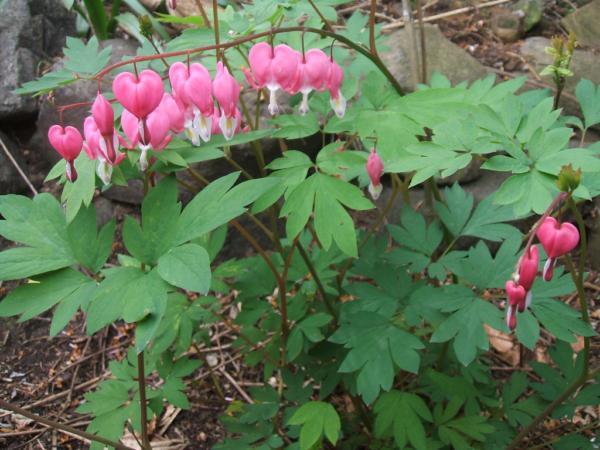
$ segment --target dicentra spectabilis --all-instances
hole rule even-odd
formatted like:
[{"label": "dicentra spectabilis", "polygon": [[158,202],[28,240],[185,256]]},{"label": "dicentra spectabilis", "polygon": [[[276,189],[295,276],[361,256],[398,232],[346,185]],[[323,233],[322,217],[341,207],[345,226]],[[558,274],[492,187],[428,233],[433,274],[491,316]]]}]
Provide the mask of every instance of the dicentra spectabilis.
[{"label": "dicentra spectabilis", "polygon": [[148,151],[151,147],[155,151],[159,151],[163,150],[173,137],[169,134],[170,128],[170,121],[168,113],[160,108],[158,108],[146,117],[146,127],[150,136],[150,141],[142,142],[139,130],[139,119],[127,111],[123,111],[121,118],[121,122],[123,130],[129,141],[128,147],[133,148],[138,147],[140,150],[139,164],[142,171],[146,170],[148,166]]},{"label": "dicentra spectabilis", "polygon": [[[99,143],[100,147],[105,159],[113,165],[116,161],[118,151],[119,141],[114,126],[114,113],[111,105],[101,93],[98,94],[91,109],[93,119],[101,136]],[[85,133],[85,126],[84,128],[84,135]]]},{"label": "dicentra spectabilis", "polygon": [[531,289],[537,276],[539,263],[539,253],[537,245],[529,246],[529,249],[524,252],[519,261],[518,278],[518,283],[525,288],[527,292],[526,301],[522,309],[521,307],[519,312],[523,312],[525,308],[529,307],[532,301],[532,296]]},{"label": "dicentra spectabilis", "polygon": [[373,148],[368,158],[366,165],[366,170],[369,177],[370,181],[368,188],[369,192],[374,200],[378,199],[382,191],[382,185],[380,179],[384,171],[383,163],[377,152],[375,148]]},{"label": "dicentra spectabilis", "polygon": [[330,67],[329,78],[327,84],[331,97],[330,102],[331,106],[338,118],[343,118],[346,108],[346,100],[341,92],[341,88],[344,77],[344,73],[340,66],[334,61],[330,59]]},{"label": "dicentra spectabilis", "polygon": [[545,281],[550,281],[553,275],[553,271],[557,258],[566,254],[573,250],[579,242],[579,233],[577,228],[571,223],[562,223],[558,221],[553,217],[547,217],[537,230],[536,235],[543,247],[548,257],[543,270],[543,277]]},{"label": "dicentra spectabilis", "polygon": [[169,77],[172,87],[174,96],[184,104],[187,110],[185,113],[185,127],[194,145],[199,145],[199,138],[206,142],[210,141],[211,131],[211,123],[214,106],[212,95],[212,84],[210,74],[206,68],[200,63],[194,63],[189,66],[181,62],[175,62],[169,69]]},{"label": "dicentra spectabilis", "polygon": [[516,326],[516,313],[517,309],[521,309],[521,305],[524,305],[526,300],[526,291],[524,287],[518,284],[514,280],[510,280],[505,283],[505,288],[508,299],[506,318],[507,325],[512,331]]},{"label": "dicentra spectabilis", "polygon": [[125,109],[138,119],[139,133],[141,142],[145,143],[151,139],[147,134],[146,119],[159,105],[163,97],[164,89],[162,79],[159,74],[151,70],[147,69],[140,72],[138,76],[129,72],[122,72],[114,79],[112,87],[115,96]]},{"label": "dicentra spectabilis", "polygon": [[170,93],[165,93],[162,100],[157,109],[159,109],[166,113],[169,117],[170,129],[173,133],[178,134],[184,131],[185,127],[185,107],[181,101],[175,98]]},{"label": "dicentra spectabilis", "polygon": [[240,94],[240,87],[238,83],[221,61],[217,62],[217,72],[213,84],[213,95],[219,105],[220,111],[219,126],[226,140],[230,140],[233,136],[238,126],[238,120],[236,116],[237,106]]},{"label": "dicentra spectabilis", "polygon": [[[106,150],[103,137],[94,118],[90,116],[84,120],[84,132],[85,140],[83,147],[91,161],[98,159],[97,172],[99,177],[105,185],[109,184],[112,177],[113,167],[121,163],[126,154],[116,150],[114,159],[112,161],[107,159]],[[118,146],[118,134],[114,132],[113,137],[117,142],[114,146],[115,150]]]},{"label": "dicentra spectabilis", "polygon": [[176,9],[177,5],[177,1],[175,0],[168,0],[166,1],[168,9]]},{"label": "dicentra spectabilis", "polygon": [[71,126],[64,127],[59,125],[52,125],[48,131],[48,138],[53,148],[66,160],[66,176],[69,181],[74,182],[77,178],[77,173],[74,165],[74,161],[79,155],[83,147],[83,139],[81,133],[75,128]]},{"label": "dicentra spectabilis", "polygon": [[300,57],[300,62],[296,82],[293,88],[293,92],[302,92],[302,100],[298,111],[304,116],[309,111],[308,96],[312,90],[322,91],[326,88],[329,78],[331,67],[329,58],[321,49],[310,49],[304,55]]},{"label": "dicentra spectabilis", "polygon": [[268,109],[271,115],[275,115],[279,110],[276,98],[276,92],[280,89],[292,92],[295,84],[298,78],[298,73],[300,60],[299,53],[288,46],[284,44],[277,45],[274,49],[269,43],[262,42],[254,45],[250,50],[248,57],[251,73],[245,68],[242,69],[246,77],[248,82],[253,88],[258,89],[266,87],[270,93]]}]

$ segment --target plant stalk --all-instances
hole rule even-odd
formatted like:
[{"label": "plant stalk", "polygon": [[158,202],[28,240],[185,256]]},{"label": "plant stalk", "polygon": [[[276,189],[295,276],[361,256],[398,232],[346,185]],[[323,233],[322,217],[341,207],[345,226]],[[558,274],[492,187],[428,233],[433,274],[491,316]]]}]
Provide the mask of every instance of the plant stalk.
[{"label": "plant stalk", "polygon": [[142,449],[145,450],[151,450],[151,446],[148,434],[147,406],[146,389],[144,359],[144,353],[143,351],[137,354],[138,370],[138,384],[140,400],[140,413],[141,419]]}]

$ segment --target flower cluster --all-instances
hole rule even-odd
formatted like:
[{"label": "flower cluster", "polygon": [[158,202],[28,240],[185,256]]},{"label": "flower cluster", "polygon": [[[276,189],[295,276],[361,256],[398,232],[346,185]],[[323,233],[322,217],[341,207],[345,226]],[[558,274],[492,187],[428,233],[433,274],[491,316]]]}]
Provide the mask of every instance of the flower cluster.
[{"label": "flower cluster", "polygon": [[[200,63],[186,64],[179,62],[172,64],[167,72],[172,92],[165,92],[162,77],[149,68],[138,73],[122,72],[114,80],[112,86],[114,97],[124,108],[120,120],[123,137],[114,126],[114,112],[111,103],[99,92],[91,108],[91,115],[84,120],[84,139],[75,127],[56,125],[52,126],[48,133],[50,143],[67,163],[66,175],[71,182],[77,179],[74,162],[83,148],[91,160],[98,160],[97,173],[106,185],[111,181],[113,168],[123,160],[125,155],[121,150],[140,150],[139,166],[144,172],[148,166],[148,150],[162,151],[176,134],[184,133],[194,145],[209,141],[213,134],[221,133],[229,141],[241,128],[241,114],[238,107],[240,85],[220,60],[213,80],[207,68]],[[304,115],[308,110],[308,96],[313,90],[320,91],[329,90],[333,109],[338,117],[344,117],[346,102],[340,90],[344,75],[339,65],[319,49],[311,49],[302,54],[283,44],[274,48],[268,43],[263,42],[252,46],[249,55],[250,70],[243,68],[244,73],[251,86],[256,89],[266,88],[270,91],[269,110],[272,114],[279,112],[275,94],[280,89],[292,94],[303,93],[299,112]]]},{"label": "flower cluster", "polygon": [[129,150],[138,149],[140,153],[139,164],[142,171],[148,168],[148,150],[162,151],[172,139],[173,134],[185,133],[195,145],[199,145],[201,140],[207,142],[213,134],[221,133],[229,141],[241,127],[241,116],[238,106],[241,87],[222,62],[218,62],[215,78],[211,79],[210,73],[202,64],[196,63],[188,65],[178,62],[169,67],[170,93],[165,91],[161,75],[151,70],[144,70],[138,73],[122,72],[113,80],[112,89],[115,98],[124,108],[120,120],[123,136],[115,127],[113,105],[99,92],[91,107],[91,115],[85,118],[83,127],[85,140],[75,127],[55,125],[47,132],[50,143],[67,163],[66,176],[72,182],[78,177],[73,163],[83,148],[91,160],[98,160],[97,173],[106,185],[110,182],[114,165],[118,165],[126,156],[120,149]]},{"label": "flower cluster", "polygon": [[250,69],[242,68],[249,84],[256,89],[267,88],[270,94],[268,110],[274,116],[279,110],[276,98],[277,91],[281,90],[291,94],[302,93],[302,99],[299,110],[304,115],[309,111],[308,96],[313,90],[320,91],[329,90],[331,98],[331,106],[337,116],[343,118],[346,107],[346,101],[340,90],[344,77],[341,67],[321,50],[316,48],[301,53],[284,44],[273,47],[265,41],[254,45],[250,50],[248,57]]},{"label": "flower cluster", "polygon": [[[512,330],[516,327],[517,322],[516,313],[525,311],[530,305],[532,300],[531,288],[538,274],[539,254],[537,245],[527,247],[520,259],[516,271],[511,280],[507,281],[505,286],[508,302],[506,317],[507,326]],[[553,217],[546,217],[537,229],[536,236],[548,257],[543,269],[542,276],[545,281],[551,281],[557,258],[567,254],[575,248],[579,241],[579,233],[576,227],[570,223],[561,223]]]}]

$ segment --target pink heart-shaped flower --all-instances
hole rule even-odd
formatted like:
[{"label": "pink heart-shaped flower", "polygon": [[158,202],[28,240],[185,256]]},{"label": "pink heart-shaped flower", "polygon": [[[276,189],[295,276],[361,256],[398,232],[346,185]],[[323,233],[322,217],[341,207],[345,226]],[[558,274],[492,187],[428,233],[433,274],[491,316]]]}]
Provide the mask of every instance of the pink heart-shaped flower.
[{"label": "pink heart-shaped flower", "polygon": [[153,111],[157,108],[162,99],[164,91],[162,79],[156,72],[147,69],[142,71],[137,78],[133,73],[127,72],[120,73],[113,81],[113,91],[116,98],[123,106],[127,110],[139,119],[144,119]]},{"label": "pink heart-shaped flower", "polygon": [[238,83],[221,61],[219,61],[217,65],[217,73],[214,80],[213,86],[213,95],[218,102],[222,113],[227,117],[231,118],[235,116],[235,113],[240,94],[240,87]]},{"label": "pink heart-shaped flower", "polygon": [[75,128],[71,126],[63,127],[59,125],[53,125],[48,132],[48,139],[55,150],[67,161],[74,161],[80,153],[83,147],[83,139],[81,133]]},{"label": "pink heart-shaped flower", "polygon": [[92,106],[91,110],[93,118],[95,121],[98,129],[102,135],[111,137],[114,129],[114,114],[111,103],[101,94],[99,92]]},{"label": "pink heart-shaped flower", "polygon": [[509,305],[514,307],[519,305],[522,303],[524,304],[526,296],[526,291],[524,287],[516,283],[512,280],[510,280],[505,283],[505,289],[507,294]]},{"label": "pink heart-shaped flower", "polygon": [[519,268],[518,272],[519,276],[519,284],[523,286],[528,291],[530,290],[534,282],[538,272],[539,260],[539,254],[537,245],[532,245],[522,256],[519,263]]},{"label": "pink heart-shaped flower", "polygon": [[577,228],[571,223],[560,223],[553,217],[547,217],[537,230],[536,235],[549,258],[555,259],[568,253],[576,247],[579,241],[579,233]]}]

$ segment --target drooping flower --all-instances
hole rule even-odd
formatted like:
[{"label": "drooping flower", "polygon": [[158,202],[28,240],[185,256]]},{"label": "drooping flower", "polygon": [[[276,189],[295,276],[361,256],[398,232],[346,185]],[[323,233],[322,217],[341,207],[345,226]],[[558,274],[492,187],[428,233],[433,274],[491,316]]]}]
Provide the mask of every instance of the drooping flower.
[{"label": "drooping flower", "polygon": [[151,140],[145,142],[141,140],[140,129],[139,124],[140,120],[132,114],[127,111],[123,111],[121,118],[122,129],[130,142],[126,145],[130,148],[138,147],[140,150],[139,164],[142,171],[146,170],[148,166],[148,152],[151,148],[155,151],[162,151],[168,144],[173,137],[169,134],[171,124],[168,113],[160,108],[158,108],[146,117],[146,127]]},{"label": "drooping flower", "polygon": [[139,76],[129,72],[122,72],[114,79],[112,87],[115,96],[125,109],[138,119],[139,132],[141,142],[146,143],[151,139],[147,134],[146,119],[159,105],[163,97],[164,89],[162,79],[156,72],[148,69],[141,71]]},{"label": "drooping flower", "polygon": [[308,96],[312,90],[316,90],[321,91],[325,89],[329,80],[331,67],[329,58],[321,49],[309,49],[300,59],[296,83],[293,88],[293,92],[302,92],[302,100],[298,111],[304,116],[309,111],[308,100]]},{"label": "drooping flower", "polygon": [[543,277],[545,281],[551,281],[553,274],[553,270],[556,263],[556,259],[572,251],[578,245],[580,236],[578,230],[572,223],[561,223],[551,216],[546,218],[542,224],[538,228],[535,234],[542,245],[548,257],[543,270]]},{"label": "drooping flower", "polygon": [[226,140],[230,140],[238,127],[238,120],[236,116],[237,106],[240,94],[240,86],[220,60],[217,65],[217,72],[213,84],[213,95],[219,105],[220,111],[219,126]]},{"label": "drooping flower", "polygon": [[118,145],[119,143],[116,130],[114,128],[114,113],[111,105],[102,94],[98,93],[98,94],[91,108],[93,120],[94,120],[101,137],[99,144],[106,160],[112,164],[115,164],[118,153]]},{"label": "drooping flower", "polygon": [[518,284],[512,280],[508,280],[505,285],[505,289],[507,294],[508,300],[506,319],[507,326],[513,331],[516,326],[516,312],[520,305],[524,305],[526,298],[526,291],[524,287]]},{"label": "drooping flower", "polygon": [[347,103],[345,98],[341,92],[341,88],[344,77],[344,73],[340,66],[336,62],[331,59],[330,62],[330,67],[329,78],[327,84],[331,97],[330,102],[332,108],[337,116],[342,119],[345,114],[346,106]]},{"label": "drooping flower", "polygon": [[384,171],[383,163],[377,152],[375,148],[373,148],[368,158],[366,165],[366,170],[369,177],[371,181],[368,188],[369,192],[375,201],[380,195],[382,191],[382,185],[380,179]]},{"label": "drooping flower", "polygon": [[74,160],[78,157],[83,147],[83,139],[81,133],[75,128],[71,126],[64,127],[59,125],[52,125],[48,131],[48,138],[52,146],[66,161],[66,175],[68,180],[72,182],[76,181],[77,175],[74,164]]},{"label": "drooping flower", "polygon": [[288,46],[284,44],[277,45],[274,49],[269,43],[262,42],[254,45],[250,50],[248,57],[251,72],[244,68],[243,70],[248,82],[253,88],[258,89],[265,87],[269,90],[270,94],[268,109],[271,115],[275,115],[279,110],[276,98],[276,94],[279,89],[291,92],[293,92],[294,86],[297,82],[300,59],[300,54]]},{"label": "drooping flower", "polygon": [[539,263],[539,253],[537,245],[533,245],[527,249],[521,257],[519,262],[518,277],[518,284],[524,287],[527,292],[526,301],[522,308],[518,310],[522,312],[531,305],[532,297],[531,289],[537,276]]},{"label": "drooping flower", "polygon": [[214,102],[212,96],[212,83],[209,71],[202,64],[194,63],[189,66],[181,62],[175,62],[169,69],[169,77],[173,90],[174,97],[180,101],[185,107],[184,115],[185,117],[185,128],[190,136],[194,145],[199,145],[199,138],[206,142],[210,141],[211,131],[211,123],[214,106]]},{"label": "drooping flower", "polygon": [[[115,150],[115,155],[113,159],[109,160],[106,153],[104,138],[101,133],[94,118],[91,115],[84,120],[84,132],[85,140],[83,147],[88,156],[91,160],[98,160],[97,173],[99,177],[105,185],[109,184],[112,177],[113,167],[120,164],[125,157],[125,153]],[[112,139],[117,141],[114,145],[114,149],[118,149],[118,135],[115,130]]]},{"label": "drooping flower", "polygon": [[184,131],[185,127],[185,107],[181,101],[175,98],[170,93],[165,93],[157,109],[161,110],[167,114],[169,118],[170,130],[174,133],[178,134]]}]

